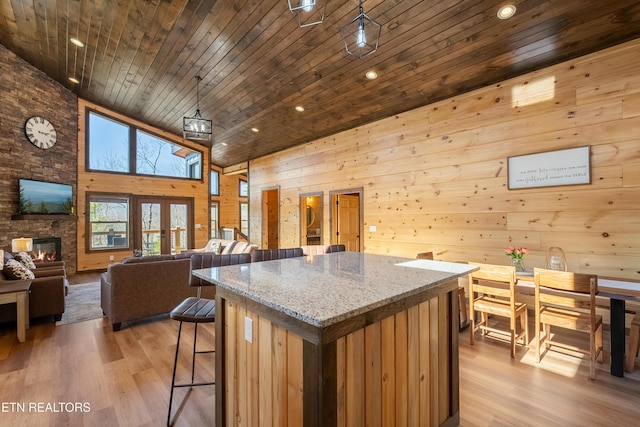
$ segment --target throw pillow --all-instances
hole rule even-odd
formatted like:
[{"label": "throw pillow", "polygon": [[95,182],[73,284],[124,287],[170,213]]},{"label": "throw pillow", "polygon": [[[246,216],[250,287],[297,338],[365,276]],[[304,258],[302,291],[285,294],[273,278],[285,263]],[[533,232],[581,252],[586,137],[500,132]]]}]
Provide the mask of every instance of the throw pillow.
[{"label": "throw pillow", "polygon": [[36,268],[36,266],[31,258],[27,253],[23,252],[20,252],[14,255],[14,259],[18,261],[26,267],[27,269],[32,270]]},{"label": "throw pillow", "polygon": [[35,277],[34,273],[28,269],[22,264],[14,259],[12,259],[7,261],[4,267],[3,272],[6,278],[12,280],[17,280],[34,279]]},{"label": "throw pillow", "polygon": [[204,252],[219,254],[220,254],[221,250],[221,243],[218,241],[210,241],[205,248]]},{"label": "throw pillow", "polygon": [[253,248],[251,244],[247,242],[234,241],[227,246],[223,249],[222,254],[238,254],[247,253],[251,254]]}]

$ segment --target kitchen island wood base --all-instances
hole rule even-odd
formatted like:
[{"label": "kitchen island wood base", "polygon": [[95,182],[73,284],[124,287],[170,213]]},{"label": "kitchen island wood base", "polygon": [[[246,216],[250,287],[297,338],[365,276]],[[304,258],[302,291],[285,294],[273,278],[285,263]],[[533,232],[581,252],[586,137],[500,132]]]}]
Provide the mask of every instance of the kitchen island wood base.
[{"label": "kitchen island wood base", "polygon": [[[216,426],[239,426],[387,426],[398,425],[421,426],[457,425],[459,421],[458,382],[458,280],[453,279],[435,289],[431,289],[394,304],[361,314],[326,328],[315,328],[277,311],[219,287],[217,293],[216,356]],[[251,322],[250,342],[245,338],[247,319]]]}]

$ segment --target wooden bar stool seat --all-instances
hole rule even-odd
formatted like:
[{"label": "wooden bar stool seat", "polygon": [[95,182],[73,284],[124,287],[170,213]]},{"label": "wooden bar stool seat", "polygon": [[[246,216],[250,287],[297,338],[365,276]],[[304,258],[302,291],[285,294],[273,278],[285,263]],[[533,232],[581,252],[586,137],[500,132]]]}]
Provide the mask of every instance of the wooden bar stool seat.
[{"label": "wooden bar stool seat", "polygon": [[640,344],[640,314],[636,314],[633,319],[630,327],[629,342],[628,346],[625,366],[625,370],[630,373],[634,371],[635,360],[637,356],[639,350]]},{"label": "wooden bar stool seat", "polygon": [[[208,299],[196,297],[188,297],[184,301],[171,311],[170,318],[180,322],[179,327],[172,378],[167,425],[171,425],[171,410],[172,406],[174,389],[178,387],[187,387],[191,388],[197,386],[214,385],[216,381],[202,382],[194,383],[195,365],[195,354],[214,353],[216,350],[196,351],[197,335],[197,327],[199,323],[210,323],[215,322],[215,301]],[[182,326],[183,322],[194,323],[194,335],[191,374],[191,383],[175,384],[177,364],[180,344]]]}]

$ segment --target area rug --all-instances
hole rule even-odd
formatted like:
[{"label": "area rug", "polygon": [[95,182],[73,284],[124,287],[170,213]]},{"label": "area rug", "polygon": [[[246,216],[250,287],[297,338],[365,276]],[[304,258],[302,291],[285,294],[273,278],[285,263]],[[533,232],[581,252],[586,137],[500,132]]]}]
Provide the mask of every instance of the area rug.
[{"label": "area rug", "polygon": [[96,319],[103,317],[103,313],[100,303],[100,282],[78,285],[70,285],[69,292],[65,300],[65,310],[60,321],[56,322],[56,325],[61,325]]}]

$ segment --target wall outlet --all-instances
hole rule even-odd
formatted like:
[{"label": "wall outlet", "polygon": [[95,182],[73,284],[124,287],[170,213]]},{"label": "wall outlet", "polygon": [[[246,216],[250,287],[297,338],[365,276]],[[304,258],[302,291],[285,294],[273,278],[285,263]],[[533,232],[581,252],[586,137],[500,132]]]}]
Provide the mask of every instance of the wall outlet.
[{"label": "wall outlet", "polygon": [[245,317],[245,340],[250,343],[252,343],[253,328],[252,327],[252,319],[248,317]]},{"label": "wall outlet", "polygon": [[114,255],[110,255],[109,258],[110,261],[114,261]]},{"label": "wall outlet", "polygon": [[371,232],[375,232],[377,231],[377,227],[374,225],[370,225],[369,230]]}]

